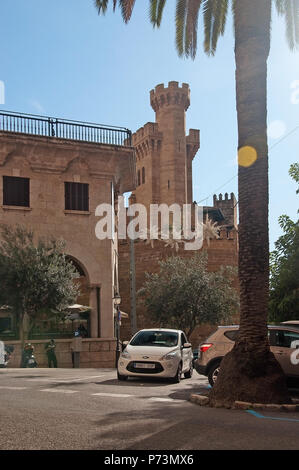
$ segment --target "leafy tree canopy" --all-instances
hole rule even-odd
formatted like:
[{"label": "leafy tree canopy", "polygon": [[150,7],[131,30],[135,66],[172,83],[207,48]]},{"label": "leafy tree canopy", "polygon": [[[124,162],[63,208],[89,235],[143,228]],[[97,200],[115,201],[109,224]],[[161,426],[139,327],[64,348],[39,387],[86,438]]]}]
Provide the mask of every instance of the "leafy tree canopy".
[{"label": "leafy tree canopy", "polygon": [[137,294],[143,298],[146,307],[153,320],[162,326],[183,329],[189,336],[197,325],[204,323],[216,324],[230,321],[232,314],[236,312],[238,305],[238,299],[236,291],[232,286],[232,281],[236,274],[236,270],[231,267],[223,267],[217,272],[207,272],[207,253],[202,253],[188,259],[176,256],[170,257],[166,260],[160,262],[160,272],[153,274],[146,273],[146,280],[144,286]]},{"label": "leafy tree canopy", "polygon": [[[288,215],[283,215],[279,217],[279,223],[284,232],[275,243],[275,249],[270,255],[270,271],[271,275],[270,282],[270,301],[269,306],[270,320],[275,321],[299,320],[299,220],[293,222]],[[299,164],[297,163],[290,166],[289,174],[299,186]],[[299,188],[297,188],[297,195],[299,192]]]},{"label": "leafy tree canopy", "polygon": [[69,304],[74,302],[78,295],[78,287],[73,281],[78,275],[73,265],[67,261],[64,252],[65,243],[61,240],[48,240],[39,239],[35,244],[33,232],[21,226],[13,227],[2,225],[0,229],[0,305],[9,305],[15,313],[21,334],[24,316],[26,313],[32,323],[42,312],[50,314],[50,309],[62,310]]}]

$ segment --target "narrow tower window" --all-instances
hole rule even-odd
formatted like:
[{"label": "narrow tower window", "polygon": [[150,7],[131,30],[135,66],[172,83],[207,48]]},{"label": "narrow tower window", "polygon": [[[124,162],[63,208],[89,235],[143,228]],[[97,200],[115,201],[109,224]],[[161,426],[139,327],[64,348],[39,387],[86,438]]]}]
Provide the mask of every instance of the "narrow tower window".
[{"label": "narrow tower window", "polygon": [[145,182],[145,169],[143,166],[142,171],[142,184],[146,183]]}]

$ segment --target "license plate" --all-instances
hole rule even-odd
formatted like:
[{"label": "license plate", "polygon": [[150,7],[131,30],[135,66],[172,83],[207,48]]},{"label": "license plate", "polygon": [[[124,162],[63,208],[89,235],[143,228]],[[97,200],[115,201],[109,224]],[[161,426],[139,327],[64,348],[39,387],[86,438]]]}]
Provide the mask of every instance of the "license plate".
[{"label": "license plate", "polygon": [[147,363],[134,363],[134,367],[136,368],[140,368],[144,369],[145,368],[149,369],[153,369],[155,368],[155,364]]}]

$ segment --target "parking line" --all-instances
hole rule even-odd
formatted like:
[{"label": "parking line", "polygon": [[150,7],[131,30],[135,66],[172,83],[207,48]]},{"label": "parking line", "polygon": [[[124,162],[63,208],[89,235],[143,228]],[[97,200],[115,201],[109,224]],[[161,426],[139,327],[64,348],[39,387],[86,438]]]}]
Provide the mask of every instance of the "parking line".
[{"label": "parking line", "polygon": [[101,396],[105,397],[120,398],[124,398],[133,397],[133,395],[125,394],[119,394],[103,393],[95,393],[91,395],[94,396]]},{"label": "parking line", "polygon": [[249,413],[258,418],[268,419],[275,420],[284,421],[299,422],[299,419],[286,418],[282,418],[274,417],[265,416],[253,410],[246,410],[247,413]]},{"label": "parking line", "polygon": [[43,378],[33,377],[29,379],[30,378],[24,380],[28,381],[32,381],[32,380],[49,382],[62,383],[75,382],[79,381],[83,381],[95,378],[100,378],[105,376],[103,375],[98,375],[96,376],[85,377],[83,378],[73,377],[58,379],[47,377],[48,378]]},{"label": "parking line", "polygon": [[12,386],[0,386],[0,389],[13,390],[24,390],[28,388],[29,387],[18,387],[14,386],[16,387]]},{"label": "parking line", "polygon": [[42,392],[46,392],[61,393],[69,394],[78,393],[78,391],[69,390],[57,389],[41,389],[40,391]]},{"label": "parking line", "polygon": [[169,398],[152,397],[148,399],[149,401],[162,402],[182,402],[182,400],[178,400]]}]

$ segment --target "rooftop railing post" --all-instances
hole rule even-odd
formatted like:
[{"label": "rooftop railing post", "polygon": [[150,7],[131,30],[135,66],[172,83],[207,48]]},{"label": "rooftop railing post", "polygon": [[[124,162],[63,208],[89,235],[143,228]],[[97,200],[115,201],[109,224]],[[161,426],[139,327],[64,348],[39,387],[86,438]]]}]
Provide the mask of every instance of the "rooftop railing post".
[{"label": "rooftop railing post", "polygon": [[121,146],[132,146],[132,132],[128,129],[112,126],[105,126],[98,124],[88,123],[34,115],[4,111],[0,111],[0,131],[43,136],[72,140],[79,140],[83,142],[88,142]]}]

